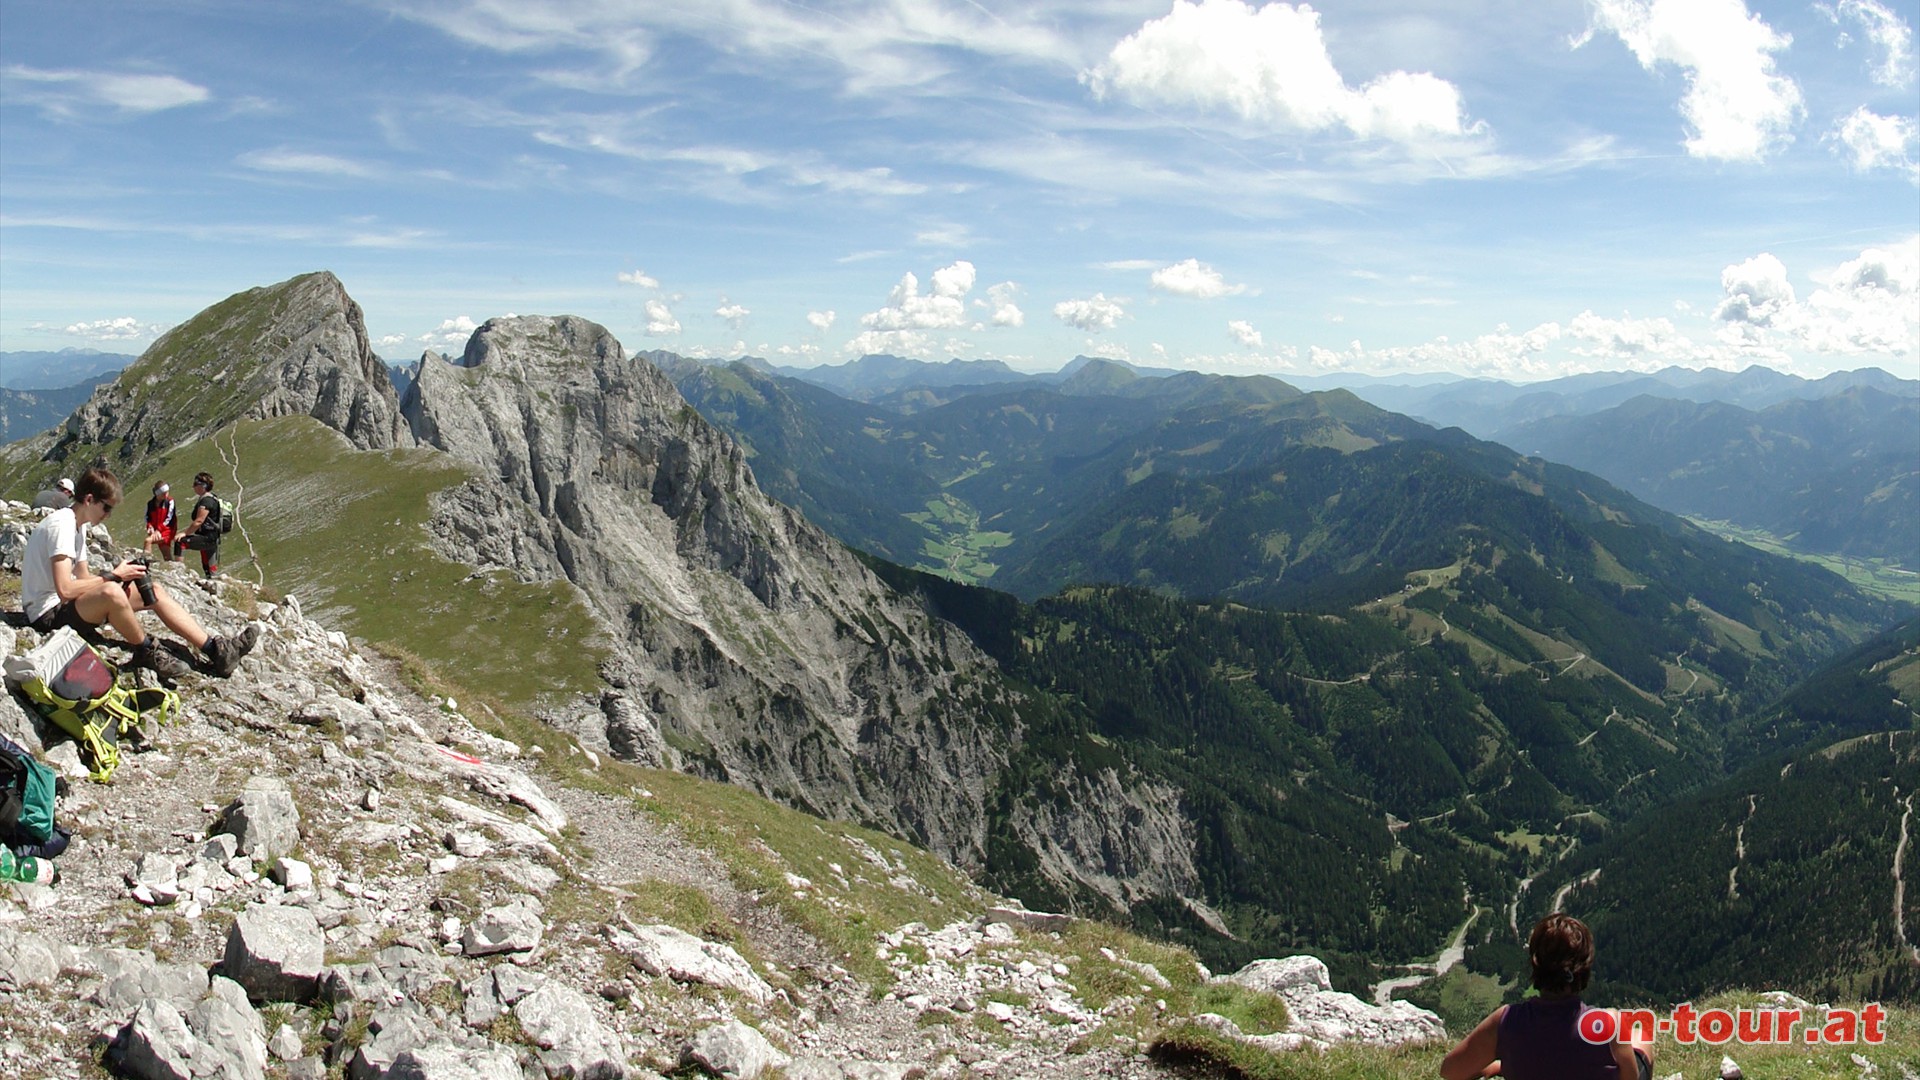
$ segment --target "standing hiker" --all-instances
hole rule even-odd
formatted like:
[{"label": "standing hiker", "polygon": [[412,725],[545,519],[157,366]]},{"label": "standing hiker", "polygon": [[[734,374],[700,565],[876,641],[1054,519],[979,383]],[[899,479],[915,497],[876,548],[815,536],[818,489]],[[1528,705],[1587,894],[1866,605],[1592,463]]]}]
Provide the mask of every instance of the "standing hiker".
[{"label": "standing hiker", "polygon": [[207,472],[201,471],[193,479],[193,489],[197,497],[193,508],[191,521],[178,534],[175,541],[176,552],[182,547],[200,552],[204,574],[210,578],[219,573],[218,551],[225,522],[221,501],[213,493],[213,477]]},{"label": "standing hiker", "polygon": [[153,494],[146,507],[146,521],[147,533],[143,551],[151,554],[156,548],[165,561],[177,561],[179,557],[174,541],[178,526],[177,509],[168,484],[162,480],[154,485]]}]

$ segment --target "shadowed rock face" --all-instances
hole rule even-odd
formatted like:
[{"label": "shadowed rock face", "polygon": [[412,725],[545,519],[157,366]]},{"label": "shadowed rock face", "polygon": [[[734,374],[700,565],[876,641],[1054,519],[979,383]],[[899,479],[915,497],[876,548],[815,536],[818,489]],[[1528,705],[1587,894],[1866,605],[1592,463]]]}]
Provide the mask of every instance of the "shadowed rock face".
[{"label": "shadowed rock face", "polygon": [[402,407],[417,440],[476,466],[481,477],[445,495],[432,525],[446,554],[476,566],[505,566],[529,580],[564,578],[578,586],[624,646],[605,674],[625,695],[627,710],[642,709],[682,748],[682,766],[741,783],[830,816],[872,821],[914,837],[963,865],[979,866],[984,858],[984,798],[1017,731],[989,727],[980,717],[1005,694],[990,664],[963,636],[894,596],[846,549],[756,487],[739,446],[705,422],[654,364],[628,356],[606,329],[576,317],[492,319],[476,333],[458,364],[424,356]]},{"label": "shadowed rock face", "polygon": [[66,461],[70,454],[105,452],[116,471],[133,472],[153,455],[209,435],[236,421],[294,415],[309,415],[344,434],[358,449],[383,449],[412,445],[385,366],[370,348],[361,309],[332,274],[322,271],[233,295],[166,333],[114,381],[102,387],[67,420],[63,430],[19,446],[7,457],[17,460],[20,451],[44,461]]}]

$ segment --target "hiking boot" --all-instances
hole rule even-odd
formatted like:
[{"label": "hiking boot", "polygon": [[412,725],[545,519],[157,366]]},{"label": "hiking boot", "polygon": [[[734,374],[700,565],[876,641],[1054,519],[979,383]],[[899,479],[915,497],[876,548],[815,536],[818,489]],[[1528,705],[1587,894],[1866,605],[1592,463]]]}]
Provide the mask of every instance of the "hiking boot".
[{"label": "hiking boot", "polygon": [[128,666],[132,668],[148,668],[166,680],[175,680],[190,674],[193,670],[185,661],[159,645],[157,638],[149,636],[133,650]]},{"label": "hiking boot", "polygon": [[224,678],[230,676],[238,667],[241,661],[256,645],[260,632],[257,626],[250,624],[237,635],[212,637],[208,640],[203,649],[209,661],[213,673]]}]

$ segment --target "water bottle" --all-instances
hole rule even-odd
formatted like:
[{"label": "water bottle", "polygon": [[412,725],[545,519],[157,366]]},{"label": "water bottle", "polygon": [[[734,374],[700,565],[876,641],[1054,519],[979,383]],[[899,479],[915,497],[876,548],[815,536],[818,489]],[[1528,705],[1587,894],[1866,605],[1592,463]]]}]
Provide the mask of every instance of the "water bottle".
[{"label": "water bottle", "polygon": [[51,861],[37,857],[18,857],[10,850],[0,846],[0,881],[34,882],[51,883],[54,877],[54,869]]}]

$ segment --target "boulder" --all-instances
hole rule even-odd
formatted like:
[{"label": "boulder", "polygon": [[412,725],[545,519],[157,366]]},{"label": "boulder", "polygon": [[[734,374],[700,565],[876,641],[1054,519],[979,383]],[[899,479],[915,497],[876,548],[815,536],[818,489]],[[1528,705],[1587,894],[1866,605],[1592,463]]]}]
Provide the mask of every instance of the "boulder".
[{"label": "boulder", "polygon": [[228,936],[221,972],[244,987],[255,1001],[306,1001],[314,996],[324,964],[325,938],[313,914],[305,908],[255,905],[239,914]]},{"label": "boulder", "polygon": [[599,1021],[588,998],[575,990],[551,981],[518,1000],[512,1010],[525,1036],[542,1050],[538,1059],[550,1080],[624,1080],[626,1054],[620,1040]]},{"label": "boulder", "polygon": [[256,777],[248,781],[241,795],[226,807],[215,830],[236,837],[238,853],[252,856],[256,862],[268,862],[277,857],[291,853],[299,842],[299,816],[297,807],[284,781],[269,777]]},{"label": "boulder", "polygon": [[763,1006],[772,1000],[773,990],[731,947],[701,939],[671,926],[664,925],[630,926],[630,933],[614,931],[609,934],[612,945],[650,975],[668,977],[679,982],[697,983],[734,990]]},{"label": "boulder", "polygon": [[58,940],[47,936],[0,927],[0,990],[20,991],[30,988],[50,987],[63,969],[74,962],[73,950]]},{"label": "boulder", "polygon": [[462,948],[465,956],[476,957],[500,953],[530,951],[538,945],[545,928],[537,915],[521,903],[490,908],[467,926],[462,938]]},{"label": "boulder", "polygon": [[522,1080],[523,1075],[512,1051],[504,1047],[464,1048],[442,1041],[402,1051],[394,1060],[384,1080]]},{"label": "boulder", "polygon": [[683,1052],[681,1063],[696,1065],[716,1075],[736,1080],[754,1080],[770,1069],[784,1069],[792,1060],[773,1046],[755,1029],[735,1019],[704,1030],[697,1034]]}]

